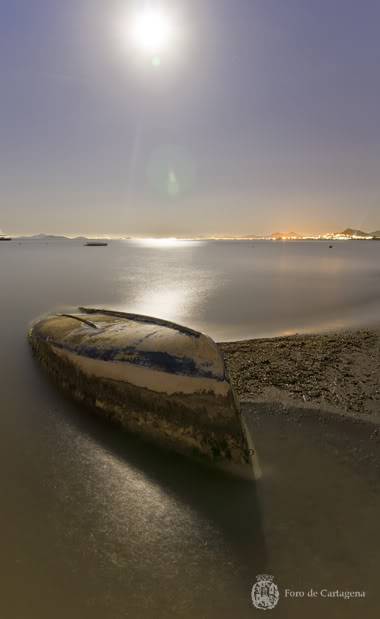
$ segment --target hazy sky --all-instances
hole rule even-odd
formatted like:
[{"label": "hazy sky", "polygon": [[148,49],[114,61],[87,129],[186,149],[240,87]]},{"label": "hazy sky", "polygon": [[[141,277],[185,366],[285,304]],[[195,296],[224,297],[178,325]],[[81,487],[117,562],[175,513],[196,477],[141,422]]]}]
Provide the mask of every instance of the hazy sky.
[{"label": "hazy sky", "polygon": [[160,3],[174,13],[179,32],[175,43],[162,55],[160,67],[151,66],[149,59],[120,38],[120,27],[127,15],[147,3],[113,0],[0,0],[0,227],[7,233],[70,233],[188,235],[202,233],[250,234],[280,230],[315,231],[335,230],[349,225],[371,230],[380,228],[380,0],[180,0]]}]

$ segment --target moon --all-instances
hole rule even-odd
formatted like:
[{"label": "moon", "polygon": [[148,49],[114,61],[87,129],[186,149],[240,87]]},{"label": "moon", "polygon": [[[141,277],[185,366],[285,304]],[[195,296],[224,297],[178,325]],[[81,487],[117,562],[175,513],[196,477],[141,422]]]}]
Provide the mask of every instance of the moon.
[{"label": "moon", "polygon": [[173,41],[174,35],[174,24],[170,15],[162,10],[155,8],[147,8],[132,18],[131,28],[130,33],[132,42],[136,48],[151,55],[160,54],[169,47]]}]

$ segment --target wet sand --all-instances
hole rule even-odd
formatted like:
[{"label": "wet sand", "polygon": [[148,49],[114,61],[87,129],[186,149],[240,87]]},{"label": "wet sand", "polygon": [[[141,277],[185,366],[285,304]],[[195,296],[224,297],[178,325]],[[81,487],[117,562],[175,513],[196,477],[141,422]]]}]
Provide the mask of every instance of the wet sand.
[{"label": "wet sand", "polygon": [[[256,485],[266,556],[265,573],[273,575],[279,587],[281,596],[276,612],[278,617],[325,619],[365,617],[371,619],[380,616],[380,595],[378,589],[378,569],[380,562],[379,527],[380,501],[380,446],[379,435],[371,423],[312,409],[247,403],[243,407],[245,419],[256,446],[261,473]],[[330,592],[341,591],[365,592],[365,598],[346,599],[337,597],[321,597],[322,589]],[[304,598],[285,597],[286,590],[306,592]],[[315,598],[306,597],[311,588],[319,593]]]},{"label": "wet sand", "polygon": [[[256,448],[260,476],[256,483],[262,530],[266,550],[265,573],[272,574],[280,589],[281,598],[276,611],[277,617],[316,617],[336,618],[379,617],[380,597],[378,590],[378,567],[380,563],[379,525],[380,503],[380,465],[379,384],[380,378],[379,333],[373,331],[303,336],[222,344],[234,385],[242,401],[243,416]],[[347,600],[337,596],[336,591],[363,591],[366,596]],[[321,590],[330,592],[331,597],[322,597]],[[316,597],[307,597],[311,589],[317,592]],[[298,590],[306,597],[293,597]]]}]

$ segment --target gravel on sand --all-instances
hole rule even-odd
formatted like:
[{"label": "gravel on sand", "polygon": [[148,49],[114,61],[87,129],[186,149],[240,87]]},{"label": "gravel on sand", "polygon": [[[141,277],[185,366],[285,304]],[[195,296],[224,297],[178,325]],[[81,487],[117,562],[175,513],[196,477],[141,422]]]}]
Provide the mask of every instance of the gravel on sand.
[{"label": "gravel on sand", "polygon": [[380,331],[370,330],[361,330],[312,335],[298,335],[266,339],[258,339],[224,343],[220,344],[234,388],[240,400],[281,402],[293,405],[339,412],[355,416],[362,415],[377,416],[380,412]]}]

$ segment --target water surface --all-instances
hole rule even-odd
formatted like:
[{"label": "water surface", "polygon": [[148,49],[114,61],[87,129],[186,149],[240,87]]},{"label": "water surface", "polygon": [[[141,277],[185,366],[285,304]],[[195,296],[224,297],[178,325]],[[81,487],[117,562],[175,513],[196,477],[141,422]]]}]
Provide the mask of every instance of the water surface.
[{"label": "water surface", "polygon": [[249,595],[256,575],[267,568],[267,541],[263,535],[261,506],[254,486],[225,480],[221,475],[145,445],[85,413],[51,385],[32,359],[25,338],[29,321],[48,310],[81,304],[114,308],[160,316],[206,331],[217,339],[265,336],[297,331],[366,324],[377,319],[380,303],[380,243],[336,243],[330,251],[327,243],[203,242],[112,242],[107,248],[87,248],[78,243],[13,242],[0,245],[1,337],[0,357],[1,379],[0,462],[2,549],[0,559],[0,615],[9,619],[68,619],[143,617],[252,617]]},{"label": "water surface", "polygon": [[334,242],[332,249],[327,242],[273,242],[257,241],[213,242],[162,240],[111,242],[108,247],[89,248],[74,242],[42,243],[38,242],[10,243],[0,245],[1,272],[0,281],[7,312],[20,312],[21,304],[29,318],[54,307],[83,304],[102,306],[163,317],[203,330],[219,340],[238,338],[268,336],[305,331],[365,325],[376,321],[380,307],[380,242]]}]

